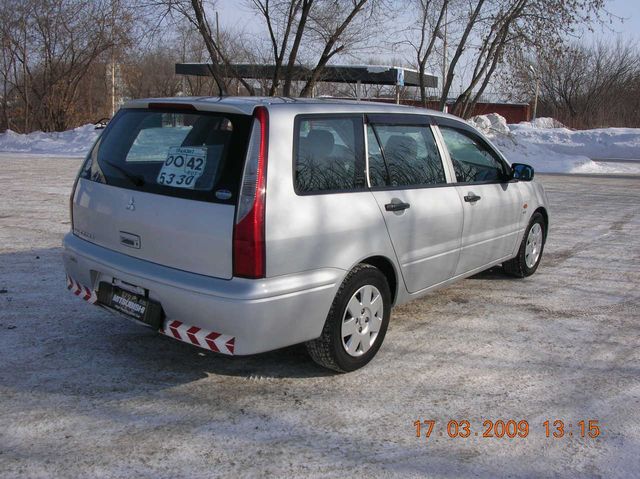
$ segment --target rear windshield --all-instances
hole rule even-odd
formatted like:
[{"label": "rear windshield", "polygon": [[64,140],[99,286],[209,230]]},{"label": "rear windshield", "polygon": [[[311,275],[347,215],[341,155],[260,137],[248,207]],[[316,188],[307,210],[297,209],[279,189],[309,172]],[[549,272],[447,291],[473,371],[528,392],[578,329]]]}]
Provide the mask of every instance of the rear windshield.
[{"label": "rear windshield", "polygon": [[235,204],[240,181],[251,122],[251,116],[209,112],[126,109],[120,111],[109,124],[94,147],[81,174],[83,178],[125,188],[203,201],[211,201]]}]

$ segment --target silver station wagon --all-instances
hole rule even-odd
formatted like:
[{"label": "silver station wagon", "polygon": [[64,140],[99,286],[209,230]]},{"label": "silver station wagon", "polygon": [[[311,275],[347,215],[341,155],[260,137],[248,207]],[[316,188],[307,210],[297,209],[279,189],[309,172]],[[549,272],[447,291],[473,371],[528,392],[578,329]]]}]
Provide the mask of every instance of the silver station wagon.
[{"label": "silver station wagon", "polygon": [[133,318],[170,337],[220,353],[238,355],[254,354],[304,342],[315,362],[337,371],[352,371],[367,364],[381,347],[389,322],[391,308],[420,297],[433,290],[502,263],[505,273],[518,277],[530,276],[538,267],[548,229],[547,201],[542,187],[533,180],[533,168],[523,164],[510,164],[482,134],[460,119],[439,112],[385,104],[328,100],[229,97],[152,99],[129,102],[108,124],[81,167],[71,198],[72,231],[64,238],[64,258],[68,288],[82,299]]}]

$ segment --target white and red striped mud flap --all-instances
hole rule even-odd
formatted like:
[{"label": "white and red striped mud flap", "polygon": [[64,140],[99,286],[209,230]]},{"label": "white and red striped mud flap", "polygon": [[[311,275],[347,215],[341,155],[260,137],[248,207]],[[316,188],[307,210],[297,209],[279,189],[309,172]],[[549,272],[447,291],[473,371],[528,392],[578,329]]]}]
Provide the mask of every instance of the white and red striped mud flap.
[{"label": "white and red striped mud flap", "polygon": [[67,289],[75,295],[83,299],[91,304],[97,303],[97,296],[96,292],[92,290],[87,287],[82,285],[76,281],[67,274]]},{"label": "white and red striped mud flap", "polygon": [[216,352],[230,355],[234,355],[235,341],[235,337],[207,330],[194,326],[188,325],[176,320],[165,321],[162,333],[168,336],[193,345]]}]

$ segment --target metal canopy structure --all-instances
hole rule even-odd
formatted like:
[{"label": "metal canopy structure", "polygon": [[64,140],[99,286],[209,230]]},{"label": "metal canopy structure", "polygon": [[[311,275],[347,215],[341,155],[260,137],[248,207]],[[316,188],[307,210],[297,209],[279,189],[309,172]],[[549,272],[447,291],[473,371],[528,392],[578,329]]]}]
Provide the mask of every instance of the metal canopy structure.
[{"label": "metal canopy structure", "polygon": [[[415,70],[393,66],[373,66],[329,65],[324,68],[318,80],[324,82],[387,85],[400,87],[405,86],[419,87],[419,72]],[[267,64],[233,64],[222,69],[225,76],[240,77],[244,79],[268,79],[273,77],[275,66]],[[204,63],[179,63],[175,65],[175,74],[201,76],[211,76],[211,65]],[[302,66],[294,66],[293,78],[296,81],[307,81],[311,76],[312,70]],[[424,78],[425,87],[434,88],[438,87],[438,77],[425,73]]]}]

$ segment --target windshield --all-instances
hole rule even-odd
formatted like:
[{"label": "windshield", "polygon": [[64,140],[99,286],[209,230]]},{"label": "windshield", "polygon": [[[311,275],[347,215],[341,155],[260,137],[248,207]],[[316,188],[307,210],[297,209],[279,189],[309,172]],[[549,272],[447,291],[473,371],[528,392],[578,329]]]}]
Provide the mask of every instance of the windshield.
[{"label": "windshield", "polygon": [[227,202],[235,203],[240,180],[251,120],[251,116],[190,111],[175,111],[127,109],[120,111],[109,124],[92,150],[81,174],[83,178],[125,188],[204,201]]}]

